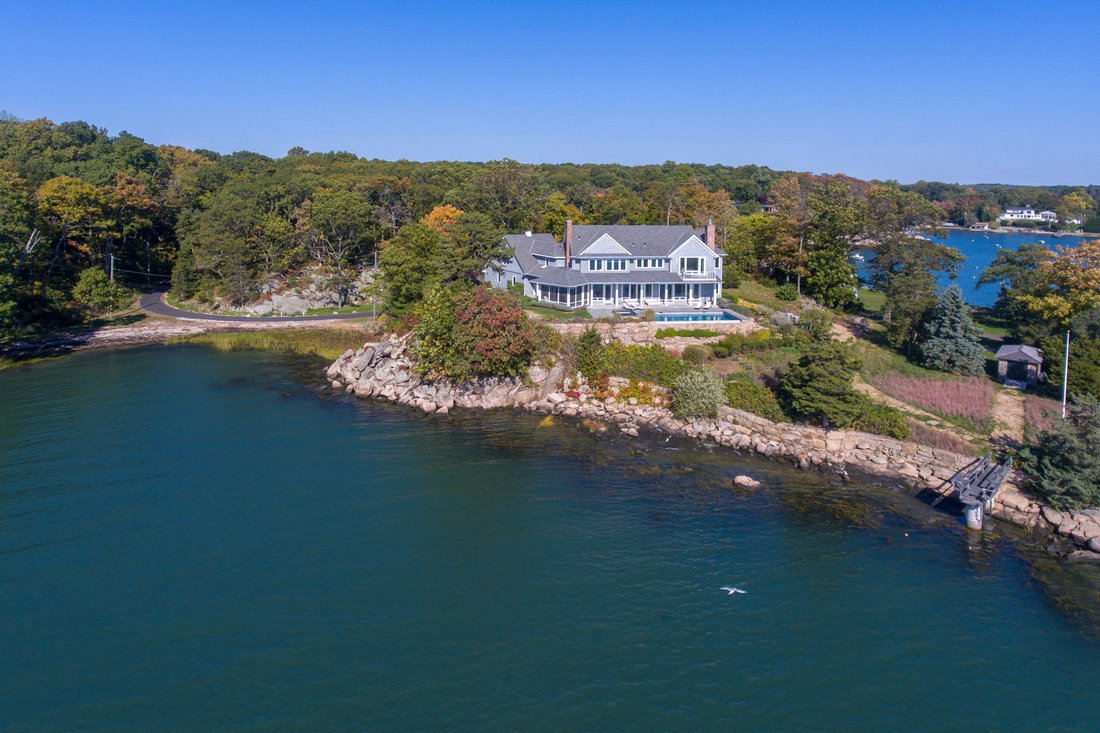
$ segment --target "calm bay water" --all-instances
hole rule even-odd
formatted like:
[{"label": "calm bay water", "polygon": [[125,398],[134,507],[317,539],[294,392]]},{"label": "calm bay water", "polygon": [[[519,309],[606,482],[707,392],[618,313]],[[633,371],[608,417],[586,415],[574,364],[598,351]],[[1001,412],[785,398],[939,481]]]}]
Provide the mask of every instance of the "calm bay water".
[{"label": "calm bay water", "polygon": [[[962,264],[954,281],[941,276],[939,285],[946,287],[953,283],[959,285],[968,303],[978,306],[992,306],[998,296],[998,285],[992,284],[977,288],[977,280],[983,271],[989,267],[1001,249],[1015,250],[1025,243],[1040,243],[1052,248],[1059,246],[1075,246],[1088,238],[1077,236],[1053,236],[1049,234],[981,232],[948,228],[945,237],[934,239],[958,250],[967,259]],[[868,260],[873,256],[870,252],[864,252]]]},{"label": "calm bay water", "polygon": [[[1100,647],[1095,622],[1061,607],[1058,596],[1088,604],[1094,571],[1031,566],[1004,529],[969,538],[955,518],[888,489],[864,485],[832,486],[825,477],[683,444],[603,442],[570,425],[538,429],[536,419],[510,413],[432,418],[318,392],[316,367],[258,353],[219,354],[194,346],[81,354],[0,373],[0,731],[243,730],[958,730],[1085,731],[1100,728]],[[766,490],[731,492],[730,477],[745,470],[766,480]],[[730,597],[718,588],[731,583],[749,593]]]}]

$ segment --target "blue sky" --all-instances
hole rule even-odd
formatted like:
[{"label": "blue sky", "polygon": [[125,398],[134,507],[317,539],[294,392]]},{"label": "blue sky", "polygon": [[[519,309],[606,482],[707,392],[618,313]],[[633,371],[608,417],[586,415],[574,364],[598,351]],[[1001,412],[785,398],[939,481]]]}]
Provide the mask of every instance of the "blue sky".
[{"label": "blue sky", "polygon": [[245,148],[277,157],[294,145],[381,158],[484,160],[508,157],[527,162],[649,162],[758,163],[776,168],[845,173],[867,178],[1024,183],[1100,183],[1100,107],[1094,47],[1100,25],[1100,2],[675,2],[440,3],[168,2],[106,2],[28,2],[7,4],[0,18],[0,108],[23,118],[82,119],[115,132],[126,130],[147,140],[229,152]]}]

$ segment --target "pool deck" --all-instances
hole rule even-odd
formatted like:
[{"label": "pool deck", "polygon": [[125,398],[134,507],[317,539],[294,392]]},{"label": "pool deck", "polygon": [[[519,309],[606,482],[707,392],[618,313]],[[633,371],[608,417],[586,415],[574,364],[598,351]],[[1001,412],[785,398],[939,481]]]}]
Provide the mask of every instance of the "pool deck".
[{"label": "pool deck", "polygon": [[[662,306],[637,309],[633,309],[638,317],[642,316],[647,310],[651,310],[656,316],[680,314],[692,316],[702,316],[706,314],[719,314],[724,312],[735,315],[737,319],[717,319],[712,322],[733,322],[737,320],[746,321],[750,319],[742,314],[727,308],[714,307],[709,309],[703,308],[696,309],[682,304],[677,306]],[[625,308],[620,307],[588,307],[587,309],[593,318],[607,318],[622,312]],[[661,322],[675,323],[680,322],[702,322],[700,318],[694,321],[685,319],[681,321],[667,320]]]}]

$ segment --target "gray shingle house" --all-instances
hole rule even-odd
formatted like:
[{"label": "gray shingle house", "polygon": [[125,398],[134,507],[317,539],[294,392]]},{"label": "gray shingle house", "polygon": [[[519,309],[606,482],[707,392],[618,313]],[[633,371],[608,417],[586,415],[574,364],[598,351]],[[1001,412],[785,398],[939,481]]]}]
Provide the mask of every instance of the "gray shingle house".
[{"label": "gray shingle house", "polygon": [[506,289],[511,283],[522,283],[525,294],[539,301],[575,307],[595,306],[600,307],[713,306],[721,294],[723,252],[717,246],[713,222],[700,231],[689,226],[637,225],[574,225],[567,219],[563,241],[559,243],[550,233],[529,233],[505,236],[514,253],[512,259],[501,264],[503,273],[487,267],[483,274],[486,282],[499,289]]}]

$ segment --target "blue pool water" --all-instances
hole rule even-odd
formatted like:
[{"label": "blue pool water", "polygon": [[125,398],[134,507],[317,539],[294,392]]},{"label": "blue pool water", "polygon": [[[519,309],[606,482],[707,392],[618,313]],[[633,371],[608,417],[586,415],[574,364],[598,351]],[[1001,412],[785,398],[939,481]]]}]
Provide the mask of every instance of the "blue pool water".
[{"label": "blue pool water", "polygon": [[655,315],[655,320],[662,322],[692,322],[715,321],[735,321],[742,320],[739,316],[728,311],[723,310],[718,312],[697,312],[675,313],[661,313]]}]

